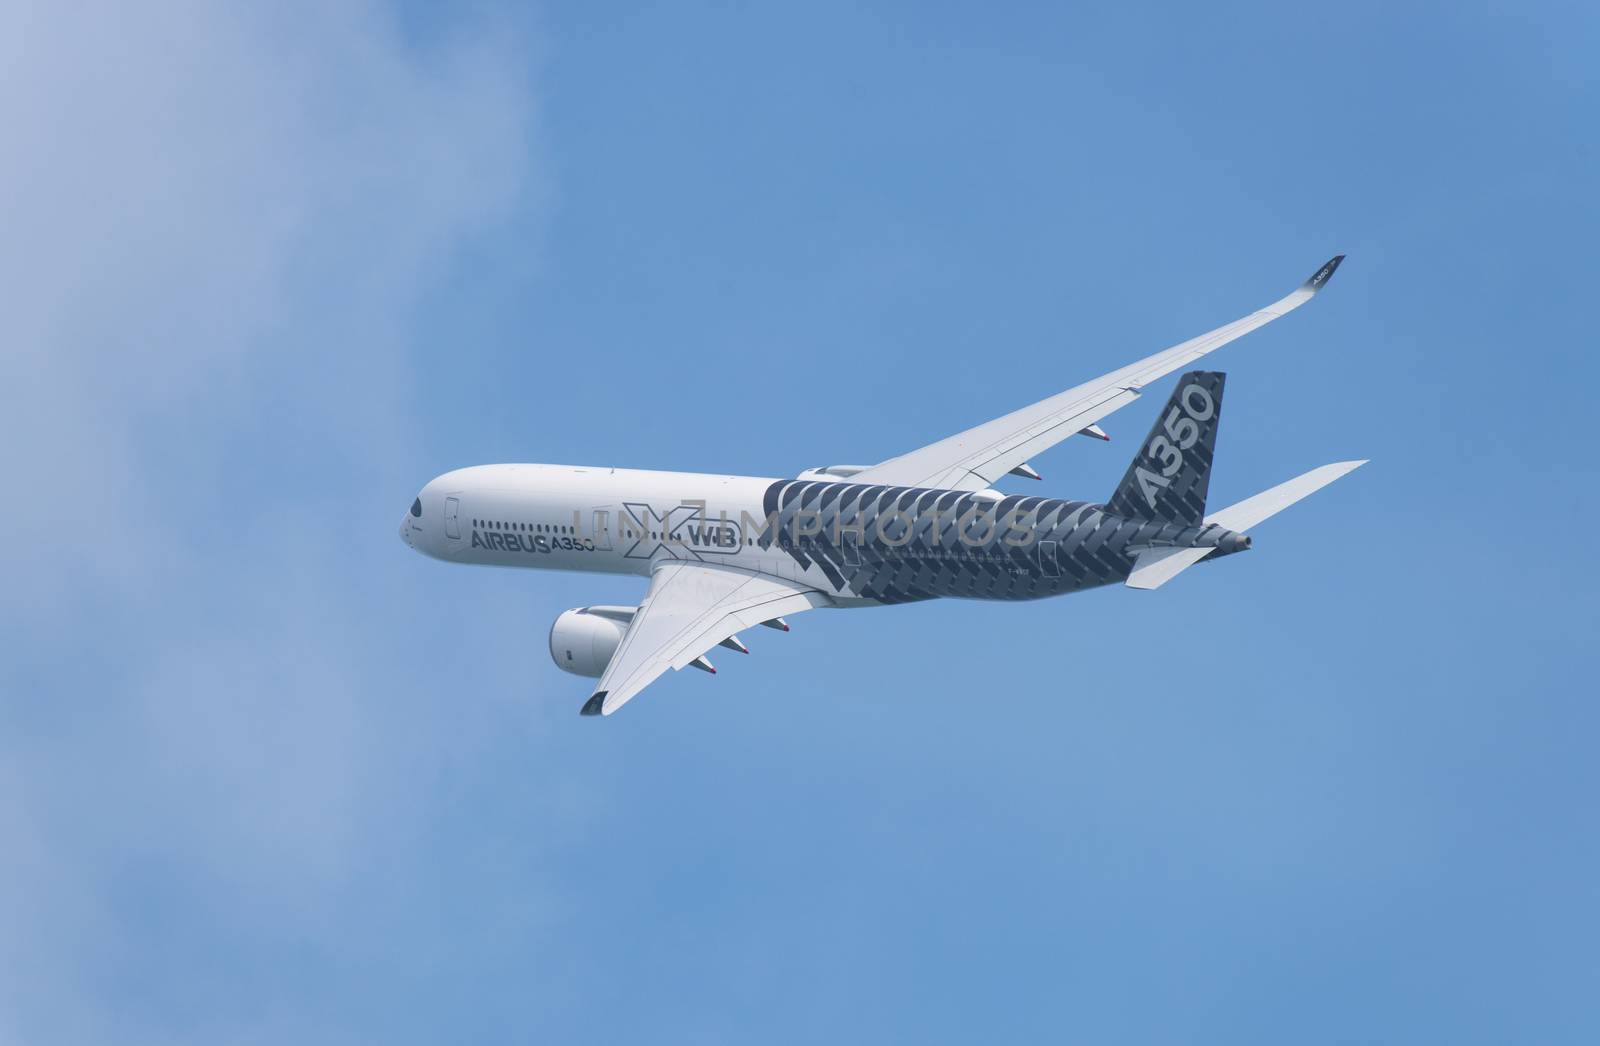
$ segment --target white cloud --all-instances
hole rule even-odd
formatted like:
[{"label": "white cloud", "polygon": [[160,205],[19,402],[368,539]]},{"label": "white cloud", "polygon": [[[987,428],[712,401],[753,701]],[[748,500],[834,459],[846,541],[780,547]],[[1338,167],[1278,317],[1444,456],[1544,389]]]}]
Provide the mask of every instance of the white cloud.
[{"label": "white cloud", "polygon": [[[182,889],[223,897],[221,918],[254,926],[322,906],[383,841],[387,813],[417,794],[394,790],[398,767],[438,725],[417,704],[390,706],[370,670],[389,650],[361,609],[387,593],[315,540],[327,516],[298,503],[273,470],[304,470],[307,487],[325,494],[350,476],[344,504],[359,512],[374,479],[392,478],[414,400],[411,327],[420,301],[469,249],[507,223],[527,223],[538,199],[532,35],[527,24],[477,18],[414,38],[382,3],[221,5],[198,2],[9,4],[0,41],[0,289],[0,406],[11,504],[0,515],[0,546],[9,549],[0,625],[14,644],[0,665],[0,834],[7,852],[0,887],[0,1040],[103,1038],[111,1016],[92,1002],[109,963],[141,961],[114,899],[120,882],[157,867]],[[260,499],[237,501],[258,470]],[[219,547],[219,519],[241,540]]]},{"label": "white cloud", "polygon": [[[0,166],[0,197],[8,208],[0,251],[0,285],[5,291],[7,472],[35,504],[78,510],[84,519],[134,528],[164,515],[159,479],[213,466],[217,439],[262,409],[278,410],[287,425],[349,411],[351,443],[369,450],[397,437],[407,320],[421,285],[447,267],[463,239],[483,232],[524,202],[531,183],[531,110],[526,39],[503,25],[478,25],[439,45],[409,46],[388,9],[378,5],[108,5],[23,5],[9,13],[0,53],[0,119],[7,162]],[[79,594],[63,570],[81,584],[140,569],[137,559],[85,546],[25,595],[31,601]],[[5,536],[28,546],[49,546],[60,520],[27,511],[4,515]]]}]

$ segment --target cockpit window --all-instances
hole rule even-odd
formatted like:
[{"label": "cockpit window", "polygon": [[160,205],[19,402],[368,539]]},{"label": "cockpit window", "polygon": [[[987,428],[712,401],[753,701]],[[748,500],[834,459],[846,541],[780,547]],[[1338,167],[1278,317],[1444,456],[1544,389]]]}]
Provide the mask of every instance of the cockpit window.
[{"label": "cockpit window", "polygon": [[419,519],[422,515],[422,508],[420,498],[414,500],[414,502],[410,511],[412,516]]}]

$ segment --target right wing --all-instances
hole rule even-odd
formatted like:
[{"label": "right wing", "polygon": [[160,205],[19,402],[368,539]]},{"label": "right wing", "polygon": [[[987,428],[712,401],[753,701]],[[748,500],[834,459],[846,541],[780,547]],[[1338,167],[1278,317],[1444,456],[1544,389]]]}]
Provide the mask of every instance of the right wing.
[{"label": "right wing", "polygon": [[1245,317],[1101,377],[991,421],[874,466],[849,477],[852,483],[968,490],[984,489],[1031,457],[1087,427],[1137,398],[1145,385],[1186,366],[1223,345],[1278,318],[1312,298],[1328,280],[1345,256],[1333,257],[1294,292]]},{"label": "right wing", "polygon": [[681,669],[734,633],[782,616],[796,613],[831,602],[823,593],[792,582],[735,568],[669,560],[654,568],[648,593],[635,614],[595,690],[581,710],[584,715],[610,715],[668,669]]}]

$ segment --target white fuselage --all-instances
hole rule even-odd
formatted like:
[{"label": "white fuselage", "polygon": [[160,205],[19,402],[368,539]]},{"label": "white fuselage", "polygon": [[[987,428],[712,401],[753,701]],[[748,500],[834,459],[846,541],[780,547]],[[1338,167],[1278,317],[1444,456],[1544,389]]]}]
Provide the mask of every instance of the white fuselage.
[{"label": "white fuselage", "polygon": [[837,592],[818,569],[802,569],[786,551],[760,544],[763,493],[777,480],[769,478],[546,464],[499,464],[463,468],[441,475],[426,485],[401,525],[401,537],[415,550],[448,562],[643,575],[662,558],[686,558],[727,565],[806,583],[825,591]]}]

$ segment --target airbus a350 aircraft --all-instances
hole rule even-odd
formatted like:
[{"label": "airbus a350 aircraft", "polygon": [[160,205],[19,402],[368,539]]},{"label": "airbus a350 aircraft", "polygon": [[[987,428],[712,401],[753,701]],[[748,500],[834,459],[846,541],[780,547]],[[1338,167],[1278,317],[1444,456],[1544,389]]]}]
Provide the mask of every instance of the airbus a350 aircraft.
[{"label": "airbus a350 aircraft", "polygon": [[1027,459],[1076,433],[1107,439],[1095,423],[1138,398],[1148,385],[1307,302],[1325,285],[1344,257],[1334,257],[1293,293],[1239,320],[1040,402],[876,465],[829,465],[786,479],[537,464],[484,465],[451,471],[427,483],[402,520],[400,537],[417,551],[448,562],[633,574],[650,579],[643,602],[635,606],[593,606],[564,611],[553,624],[549,646],[558,668],[599,680],[580,712],[602,716],[616,711],[669,667],[715,670],[705,656],[716,645],[748,653],[737,633],[760,624],[788,631],[785,617],[817,607],[863,607],[945,597],[1003,600],[1034,599],[1121,582],[1136,589],[1155,589],[1191,565],[1251,548],[1252,527],[1366,462],[1329,464],[1208,515],[1206,500],[1224,383],[1222,372],[1184,373],[1116,490],[1104,504],[1001,493],[991,485],[1007,474],[1039,479]]}]

